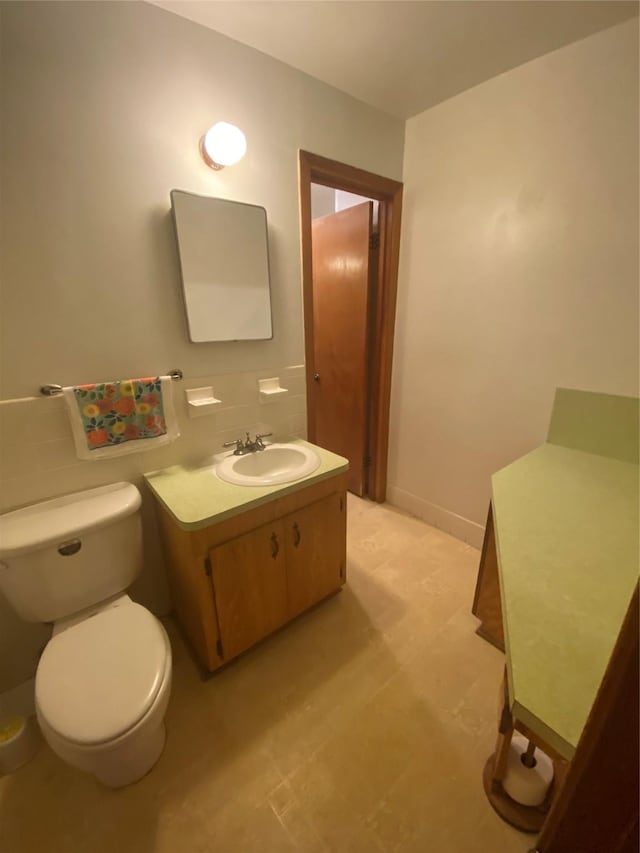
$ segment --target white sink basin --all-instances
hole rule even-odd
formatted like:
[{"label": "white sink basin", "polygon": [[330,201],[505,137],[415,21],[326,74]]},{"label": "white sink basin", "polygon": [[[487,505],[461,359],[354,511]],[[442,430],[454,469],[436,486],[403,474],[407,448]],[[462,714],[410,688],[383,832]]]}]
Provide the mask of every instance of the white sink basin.
[{"label": "white sink basin", "polygon": [[264,450],[238,456],[231,454],[216,465],[215,472],[220,479],[236,485],[256,486],[280,484],[294,481],[309,475],[320,466],[320,458],[312,449],[303,445],[275,443],[267,446]]}]

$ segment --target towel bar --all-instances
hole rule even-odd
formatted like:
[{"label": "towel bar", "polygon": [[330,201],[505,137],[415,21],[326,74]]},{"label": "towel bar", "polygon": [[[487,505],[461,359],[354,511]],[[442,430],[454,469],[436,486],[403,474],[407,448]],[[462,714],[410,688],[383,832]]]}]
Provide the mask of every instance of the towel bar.
[{"label": "towel bar", "polygon": [[[47,396],[54,396],[62,393],[63,387],[57,384],[48,384],[40,387],[40,394]],[[179,369],[174,369],[167,372],[167,375],[173,380],[181,380],[183,377],[183,372]]]}]

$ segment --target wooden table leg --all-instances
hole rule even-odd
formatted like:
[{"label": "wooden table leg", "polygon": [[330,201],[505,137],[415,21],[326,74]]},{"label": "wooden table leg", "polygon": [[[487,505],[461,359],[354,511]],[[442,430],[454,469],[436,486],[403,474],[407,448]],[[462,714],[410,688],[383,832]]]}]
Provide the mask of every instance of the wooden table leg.
[{"label": "wooden table leg", "polygon": [[502,791],[502,782],[506,771],[511,742],[514,732],[513,721],[509,706],[506,667],[500,690],[499,704],[498,735],[493,756],[493,764],[491,780],[491,790],[497,793]]},{"label": "wooden table leg", "polygon": [[491,785],[493,791],[502,791],[502,784],[506,771],[511,742],[514,730],[511,727],[507,732],[498,734],[495,750],[492,757],[493,761]]},{"label": "wooden table leg", "polygon": [[[500,694],[500,708],[498,724],[498,734],[495,751],[486,762],[483,774],[483,786],[489,802],[498,815],[509,824],[524,832],[537,834],[541,830],[549,810],[553,793],[553,785],[543,803],[537,807],[525,806],[513,800],[504,790],[502,783],[507,769],[510,747],[514,732],[517,730],[517,722],[512,717],[509,706],[507,680],[505,671]],[[535,749],[536,744],[530,743],[531,750]]]}]

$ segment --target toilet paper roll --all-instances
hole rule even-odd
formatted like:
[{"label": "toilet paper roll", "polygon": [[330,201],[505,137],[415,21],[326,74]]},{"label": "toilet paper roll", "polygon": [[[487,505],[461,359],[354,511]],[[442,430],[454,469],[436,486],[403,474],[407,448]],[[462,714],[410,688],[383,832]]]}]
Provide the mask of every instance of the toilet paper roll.
[{"label": "toilet paper roll", "polygon": [[522,736],[514,735],[511,742],[506,772],[502,784],[504,791],[515,801],[526,806],[540,806],[544,800],[554,775],[554,769],[552,760],[538,748],[534,751],[535,766],[530,768],[523,764],[521,759],[528,746],[528,740]]}]

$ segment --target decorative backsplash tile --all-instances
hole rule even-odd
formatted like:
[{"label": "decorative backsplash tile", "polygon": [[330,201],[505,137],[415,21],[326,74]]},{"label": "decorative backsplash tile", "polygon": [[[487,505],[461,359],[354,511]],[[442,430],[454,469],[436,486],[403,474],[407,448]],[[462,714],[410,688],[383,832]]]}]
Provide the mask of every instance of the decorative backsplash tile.
[{"label": "decorative backsplash tile", "polygon": [[[195,464],[220,451],[223,443],[247,432],[273,432],[275,440],[285,440],[290,437],[306,437],[306,403],[304,365],[297,365],[266,370],[213,376],[185,377],[173,386],[175,406],[181,433],[180,438],[171,445],[117,459],[82,461],[76,457],[63,397],[36,397],[13,401],[0,401],[0,512],[54,496],[123,479],[139,483],[143,472],[180,463]],[[222,404],[209,416],[195,419],[188,418],[185,389],[212,384]],[[268,407],[259,406],[258,380],[275,373],[281,376],[290,393]]]}]

